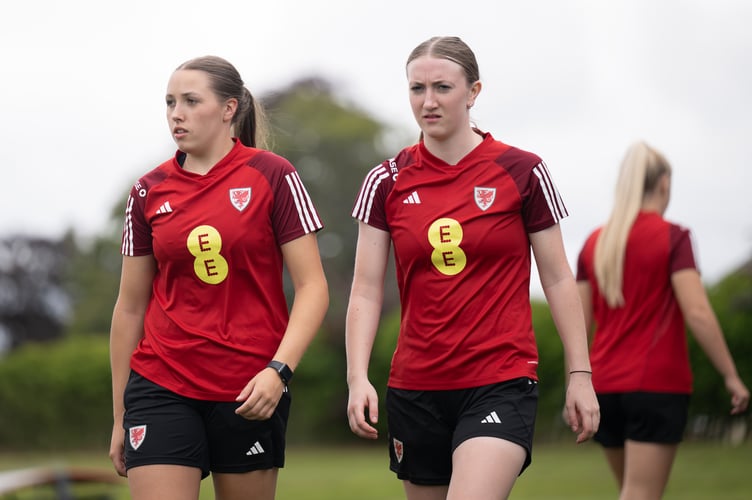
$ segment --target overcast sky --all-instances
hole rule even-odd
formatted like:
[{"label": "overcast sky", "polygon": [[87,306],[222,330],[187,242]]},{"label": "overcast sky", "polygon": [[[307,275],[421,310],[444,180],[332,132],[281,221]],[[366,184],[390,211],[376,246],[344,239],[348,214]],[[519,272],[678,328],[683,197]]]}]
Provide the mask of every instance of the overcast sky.
[{"label": "overcast sky", "polygon": [[[18,234],[58,237],[72,227],[81,236],[102,232],[111,212],[137,177],[175,152],[164,117],[164,91],[171,72],[179,63],[196,56],[215,53],[236,64],[251,91],[257,95],[284,87],[300,77],[321,76],[331,81],[344,98],[395,129],[418,135],[408,104],[403,64],[412,47],[433,35],[459,35],[476,51],[484,87],[472,113],[477,125],[505,142],[536,152],[545,159],[571,214],[561,225],[571,263],[588,233],[608,216],[618,165],[629,143],[642,138],[664,152],[673,166],[673,199],[665,216],[692,229],[704,281],[711,284],[752,256],[752,226],[749,159],[752,140],[752,2],[741,0],[478,1],[436,0],[425,2],[398,0],[268,0],[264,1],[132,0],[128,2],[32,0],[5,5],[0,21],[0,49],[4,58],[0,78],[0,161],[4,176],[0,208],[0,239]],[[352,165],[365,172],[371,165]]]}]

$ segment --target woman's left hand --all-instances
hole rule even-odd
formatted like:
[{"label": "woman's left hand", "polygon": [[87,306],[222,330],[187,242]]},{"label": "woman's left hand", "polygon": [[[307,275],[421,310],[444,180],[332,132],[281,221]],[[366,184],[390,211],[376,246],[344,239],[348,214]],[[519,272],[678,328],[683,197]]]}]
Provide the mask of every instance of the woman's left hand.
[{"label": "woman's left hand", "polygon": [[236,401],[243,403],[236,409],[235,413],[249,420],[265,420],[270,418],[274,412],[280,400],[285,389],[285,386],[277,373],[272,369],[266,368],[253,377],[237,397]]},{"label": "woman's left hand", "polygon": [[577,435],[576,443],[581,443],[591,438],[597,432],[600,422],[600,414],[599,405],[591,381],[591,375],[587,373],[574,373],[570,375],[566,395],[566,400],[565,407],[563,411],[564,420]]}]

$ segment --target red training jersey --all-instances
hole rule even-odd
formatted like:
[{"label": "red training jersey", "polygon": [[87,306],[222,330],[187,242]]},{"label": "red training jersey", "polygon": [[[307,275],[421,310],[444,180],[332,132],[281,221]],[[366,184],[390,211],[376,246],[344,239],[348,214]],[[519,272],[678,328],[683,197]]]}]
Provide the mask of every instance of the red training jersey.
[{"label": "red training jersey", "polygon": [[594,271],[594,251],[600,228],[588,237],[578,258],[577,281],[588,281],[590,286],[595,330],[591,349],[592,381],[597,393],[617,393],[638,391],[689,394],[693,388],[684,320],[672,289],[671,274],[684,269],[696,269],[690,233],[687,229],[666,221],[656,212],[641,212],[636,219],[628,237],[624,261],[623,282],[624,307],[610,308],[600,293]]},{"label": "red training jersey", "polygon": [[353,217],[376,228],[389,232],[394,246],[397,277],[401,302],[400,334],[391,367],[389,386],[409,390],[445,390],[475,387],[524,376],[536,379],[538,356],[532,325],[529,292],[531,255],[528,235],[556,224],[567,212],[544,164],[538,156],[499,142],[486,132],[481,143],[456,165],[449,165],[431,154],[422,143],[404,149],[396,157],[373,168],[366,177],[354,206]]},{"label": "red training jersey", "polygon": [[322,228],[318,215],[295,169],[287,160],[270,152],[247,147],[236,141],[232,151],[203,176],[181,169],[182,152],[142,177],[132,188],[127,203],[121,253],[127,256],[153,255],[157,263],[157,270],[144,322],[144,335],[131,359],[131,368],[161,386],[187,397],[218,401],[233,401],[245,384],[268,363],[278,347],[287,325],[288,309],[283,289],[283,262],[280,245]]}]

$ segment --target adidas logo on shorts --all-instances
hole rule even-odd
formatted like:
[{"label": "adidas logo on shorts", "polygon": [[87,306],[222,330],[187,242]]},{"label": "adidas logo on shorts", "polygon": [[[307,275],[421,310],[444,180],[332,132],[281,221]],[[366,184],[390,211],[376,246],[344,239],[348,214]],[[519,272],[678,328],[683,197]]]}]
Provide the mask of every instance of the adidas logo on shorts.
[{"label": "adidas logo on shorts", "polygon": [[257,441],[246,453],[246,455],[250,456],[251,455],[256,455],[265,453],[265,451],[259,442]]},{"label": "adidas logo on shorts", "polygon": [[495,411],[492,411],[491,413],[481,420],[482,425],[483,424],[500,424],[501,420],[498,415]]}]

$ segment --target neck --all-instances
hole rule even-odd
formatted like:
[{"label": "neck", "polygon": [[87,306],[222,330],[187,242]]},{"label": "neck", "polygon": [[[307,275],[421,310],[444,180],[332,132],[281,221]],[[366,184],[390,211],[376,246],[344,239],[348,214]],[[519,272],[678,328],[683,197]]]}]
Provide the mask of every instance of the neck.
[{"label": "neck", "polygon": [[217,145],[202,153],[191,153],[187,152],[183,166],[183,170],[202,175],[206,174],[223,158],[231,151],[234,146],[234,142],[230,139],[229,141],[220,141]]},{"label": "neck", "polygon": [[469,128],[460,134],[443,140],[425,136],[423,141],[426,148],[433,155],[450,165],[455,165],[463,158],[479,145],[483,141],[483,137],[472,129]]},{"label": "neck", "polygon": [[652,212],[657,213],[661,215],[665,212],[667,205],[662,197],[653,195],[651,196],[646,196],[643,200],[641,207],[641,211],[646,212]]}]

